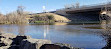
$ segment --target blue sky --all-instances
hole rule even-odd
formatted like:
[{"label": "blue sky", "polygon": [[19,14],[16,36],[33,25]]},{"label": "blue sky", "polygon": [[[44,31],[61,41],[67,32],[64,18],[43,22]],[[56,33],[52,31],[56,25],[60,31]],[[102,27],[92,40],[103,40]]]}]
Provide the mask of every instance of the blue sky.
[{"label": "blue sky", "polygon": [[0,12],[4,14],[14,11],[18,8],[16,7],[21,5],[26,7],[25,10],[25,11],[34,12],[34,13],[38,12],[42,12],[43,11],[42,6],[45,6],[47,10],[50,10],[48,11],[52,10],[64,8],[64,5],[69,4],[76,4],[74,3],[79,2],[81,6],[82,5],[86,5],[95,4],[106,2],[106,0],[0,0]]}]

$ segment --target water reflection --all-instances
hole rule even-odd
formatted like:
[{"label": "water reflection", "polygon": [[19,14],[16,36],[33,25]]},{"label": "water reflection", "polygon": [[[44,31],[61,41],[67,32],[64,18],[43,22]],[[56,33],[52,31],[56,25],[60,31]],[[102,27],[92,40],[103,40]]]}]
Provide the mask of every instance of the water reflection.
[{"label": "water reflection", "polygon": [[4,33],[4,27],[0,26],[0,33]]},{"label": "water reflection", "polygon": [[18,35],[25,35],[26,31],[27,33],[26,29],[27,31],[26,26],[28,25],[0,25],[0,33],[14,33],[15,34],[16,33]]},{"label": "water reflection", "polygon": [[[7,32],[8,32],[12,33],[15,29],[12,27],[10,25],[8,29],[7,27]],[[5,31],[6,31],[6,30],[5,29]]]},{"label": "water reflection", "polygon": [[49,32],[49,25],[44,25],[44,39],[46,39],[46,37]]},{"label": "water reflection", "polygon": [[19,34],[17,35],[26,35],[23,33],[26,33],[25,29],[26,30],[25,26],[27,25],[20,24],[22,25],[18,25],[18,30]]}]

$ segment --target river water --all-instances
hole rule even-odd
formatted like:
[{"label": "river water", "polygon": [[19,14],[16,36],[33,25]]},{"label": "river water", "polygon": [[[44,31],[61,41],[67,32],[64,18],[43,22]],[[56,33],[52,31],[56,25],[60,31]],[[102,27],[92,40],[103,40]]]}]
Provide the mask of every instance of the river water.
[{"label": "river water", "polygon": [[101,28],[101,25],[97,24],[89,25],[81,24],[83,25],[0,25],[0,32],[13,33],[19,35],[24,35],[22,34],[27,35],[28,35],[32,37],[32,38],[41,39],[46,39],[50,40],[54,43],[62,43],[71,44],[71,46],[76,47],[78,47],[86,49],[100,49],[104,47],[105,47],[105,46],[107,43],[105,39],[104,37],[103,39],[102,32],[104,32],[104,29]]}]

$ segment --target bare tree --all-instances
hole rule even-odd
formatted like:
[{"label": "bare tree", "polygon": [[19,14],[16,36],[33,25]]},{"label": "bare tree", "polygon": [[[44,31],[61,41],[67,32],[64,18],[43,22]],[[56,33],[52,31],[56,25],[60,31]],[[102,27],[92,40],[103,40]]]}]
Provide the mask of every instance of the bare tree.
[{"label": "bare tree", "polygon": [[19,15],[23,15],[24,13],[24,11],[25,7],[23,6],[18,6],[17,12]]},{"label": "bare tree", "polygon": [[18,6],[18,9],[14,12],[12,12],[6,15],[7,19],[8,22],[11,23],[19,24],[23,23],[27,23],[28,22],[26,18],[26,14],[27,15],[24,11],[24,7],[22,6]]},{"label": "bare tree", "polygon": [[23,6],[18,6],[17,12],[18,16],[18,19],[20,23],[22,23],[26,22],[26,18],[25,20],[26,16],[24,13],[24,11],[25,7]]},{"label": "bare tree", "polygon": [[6,17],[4,15],[0,13],[0,23],[6,23]]},{"label": "bare tree", "polygon": [[80,4],[78,1],[76,4],[76,8],[79,8]]}]

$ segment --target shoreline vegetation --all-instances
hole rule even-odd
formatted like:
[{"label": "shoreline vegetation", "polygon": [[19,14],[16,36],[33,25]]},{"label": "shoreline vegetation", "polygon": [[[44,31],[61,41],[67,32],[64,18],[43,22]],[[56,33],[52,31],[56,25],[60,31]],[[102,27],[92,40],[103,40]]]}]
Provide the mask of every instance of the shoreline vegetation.
[{"label": "shoreline vegetation", "polygon": [[24,7],[22,6],[18,6],[17,10],[13,12],[8,13],[5,15],[4,15],[0,13],[0,24],[27,24],[31,23],[40,24],[54,24],[56,22],[65,22],[66,23],[70,21],[70,20],[66,18],[63,16],[58,15],[53,13],[45,13],[35,14],[31,14],[30,16],[30,12],[26,12],[24,11]]},{"label": "shoreline vegetation", "polygon": [[63,16],[58,15],[53,13],[42,13],[40,14],[36,14],[31,16],[32,18],[33,19],[29,19],[29,23],[42,24],[50,24],[48,25],[52,24],[55,24],[56,22],[65,23],[69,22],[71,21]]},{"label": "shoreline vegetation", "polygon": [[22,11],[24,10],[24,7],[22,6],[18,6],[18,9],[16,11],[12,12],[9,13],[5,15],[1,14],[0,15],[0,24],[24,24],[28,22],[28,20],[26,18],[27,12]]},{"label": "shoreline vegetation", "polygon": [[35,17],[31,20],[29,20],[29,23],[42,24],[51,24],[52,23],[53,24],[55,22],[54,17],[53,15],[48,15],[42,16],[36,15],[32,17]]}]

